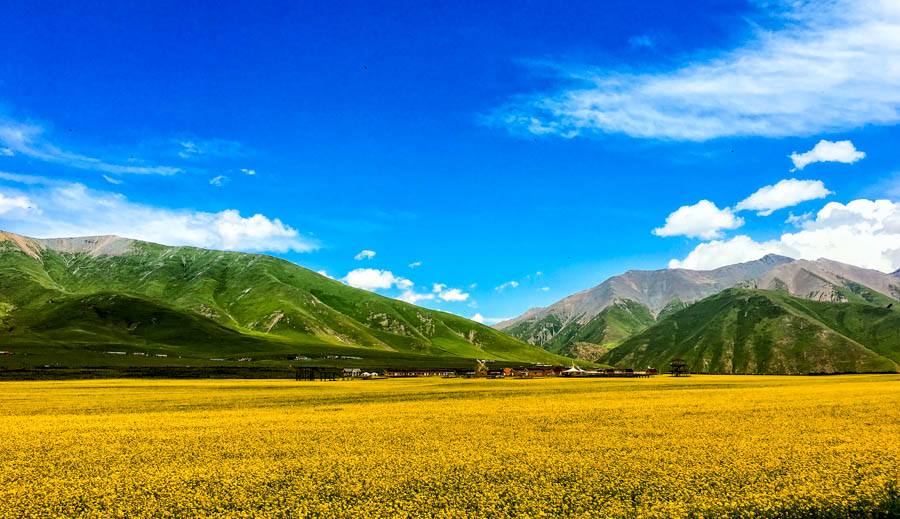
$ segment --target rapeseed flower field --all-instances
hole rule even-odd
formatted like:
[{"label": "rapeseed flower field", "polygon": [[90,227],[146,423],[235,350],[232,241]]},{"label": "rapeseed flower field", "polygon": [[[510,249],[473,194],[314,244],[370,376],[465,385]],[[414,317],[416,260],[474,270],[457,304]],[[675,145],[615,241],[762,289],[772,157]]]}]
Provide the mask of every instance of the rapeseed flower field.
[{"label": "rapeseed flower field", "polygon": [[697,376],[685,379],[507,380],[398,380],[306,383],[290,381],[127,381],[8,382],[0,384],[0,517],[729,517],[886,517],[900,515],[900,375],[864,375],[831,377],[779,377]]}]

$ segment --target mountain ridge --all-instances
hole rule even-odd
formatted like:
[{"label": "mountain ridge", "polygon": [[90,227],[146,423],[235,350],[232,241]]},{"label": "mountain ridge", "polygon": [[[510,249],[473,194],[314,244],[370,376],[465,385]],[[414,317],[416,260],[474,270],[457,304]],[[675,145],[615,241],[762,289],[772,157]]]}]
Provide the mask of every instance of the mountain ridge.
[{"label": "mountain ridge", "polygon": [[[609,306],[631,300],[645,307],[655,320],[673,300],[678,300],[683,305],[688,305],[725,289],[763,274],[775,266],[793,261],[788,257],[770,254],[757,260],[701,271],[686,269],[633,270],[606,279],[600,284],[567,297],[547,307],[532,309],[519,317],[496,324],[494,327],[527,342],[542,347],[551,342],[558,332],[572,328],[590,327],[592,321]],[[578,332],[570,330],[570,334],[577,336]]]},{"label": "mountain ridge", "polygon": [[786,374],[900,371],[900,310],[865,303],[818,301],[791,296],[786,292],[732,287],[682,310],[633,336],[614,349],[599,357],[598,361],[621,366],[649,366],[666,369],[673,358],[684,358],[692,370],[711,373]]},{"label": "mountain ridge", "polygon": [[[673,312],[731,287],[740,287],[770,290],[786,290],[796,296],[815,300],[839,302],[863,302],[885,305],[900,298],[900,284],[896,277],[876,270],[862,268],[823,258],[813,261],[792,259],[784,256],[766,255],[758,260],[731,265],[705,271],[695,271],[687,269],[663,269],[652,271],[631,270],[609,278],[599,285],[564,298],[548,307],[533,309],[514,319],[499,323],[495,327],[524,341],[547,348],[551,351],[564,352],[571,350],[574,342],[588,343],[608,349],[617,346],[627,335],[651,326]],[[603,313],[607,307],[632,302],[647,309],[655,321],[644,319],[639,326],[609,326]],[[585,337],[584,329],[603,331]],[[613,333],[609,338],[606,334],[607,329]],[[582,346],[581,351],[591,350]]]},{"label": "mountain ridge", "polygon": [[[444,357],[486,358],[506,361],[562,363],[566,360],[460,316],[420,307],[349,286],[274,256],[186,247],[172,247],[114,236],[36,239],[0,231],[0,324],[0,333],[8,340],[24,340],[38,336],[36,329],[53,343],[66,344],[66,330],[80,341],[95,343],[130,341],[145,344],[151,336],[146,319],[140,319],[140,312],[166,314],[179,311],[190,325],[210,331],[207,321],[247,339],[275,339],[279,349],[287,343],[339,350],[343,347],[367,348],[386,352]],[[68,308],[65,317],[54,318],[59,304]],[[96,299],[100,293],[115,296],[111,307],[107,299]]]}]

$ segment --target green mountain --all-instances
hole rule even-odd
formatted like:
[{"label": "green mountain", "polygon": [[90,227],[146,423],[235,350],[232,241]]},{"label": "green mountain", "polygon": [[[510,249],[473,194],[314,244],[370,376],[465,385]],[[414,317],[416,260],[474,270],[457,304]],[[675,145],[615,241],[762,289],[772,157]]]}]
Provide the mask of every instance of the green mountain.
[{"label": "green mountain", "polygon": [[[775,255],[768,255],[757,260],[704,271],[684,269],[633,270],[611,277],[594,287],[569,296],[547,307],[535,308],[516,318],[496,324],[494,327],[528,343],[544,347],[551,351],[571,351],[580,358],[592,358],[598,349],[594,347],[583,348],[575,342],[598,345],[604,348],[613,347],[629,336],[653,324],[673,311],[723,290],[763,275],[774,267],[792,262],[791,258]],[[613,316],[603,313],[606,309],[618,306],[620,310],[613,310]]]},{"label": "green mountain", "polygon": [[517,323],[503,331],[515,337],[526,336],[531,330],[538,329],[547,334],[548,340],[542,342],[542,346],[549,351],[584,360],[593,361],[631,336],[654,324],[656,320],[647,307],[631,300],[615,301],[593,317],[582,321],[574,320],[564,323],[555,314],[548,314],[538,321]]},{"label": "green mountain", "polygon": [[555,352],[593,361],[606,354],[605,350],[616,347],[631,336],[648,328],[698,301],[732,287],[785,291],[793,296],[816,301],[862,303],[886,306],[900,298],[900,281],[897,276],[821,258],[815,261],[795,260],[782,256],[768,255],[758,260],[705,271],[682,269],[667,269],[652,271],[633,270],[610,278],[597,286],[565,298],[545,308],[535,308],[517,318],[499,323],[495,327],[517,338]]},{"label": "green mountain", "polygon": [[[0,350],[8,349],[43,360],[54,358],[69,365],[109,361],[108,350],[203,358],[288,358],[284,355],[333,355],[361,356],[386,362],[393,358],[436,359],[483,358],[514,362],[570,362],[544,350],[454,314],[426,309],[345,285],[284,260],[264,255],[167,246],[109,236],[45,240],[28,238],[0,231]],[[19,363],[28,356],[16,355]]]},{"label": "green mountain", "polygon": [[665,370],[673,358],[684,358],[692,370],[713,373],[783,374],[900,371],[900,309],[866,302],[823,302],[794,297],[787,292],[734,288],[719,293],[678,311],[629,339],[599,358],[600,362],[631,368],[656,367]]}]

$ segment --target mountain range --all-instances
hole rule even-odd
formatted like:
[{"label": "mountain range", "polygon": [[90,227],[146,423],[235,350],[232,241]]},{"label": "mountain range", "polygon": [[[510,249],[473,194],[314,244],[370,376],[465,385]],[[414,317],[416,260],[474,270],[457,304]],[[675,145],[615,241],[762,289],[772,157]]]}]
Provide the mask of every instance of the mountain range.
[{"label": "mountain range", "polygon": [[443,366],[451,359],[494,359],[498,361],[568,363],[567,359],[457,315],[427,309],[351,287],[284,260],[264,255],[167,246],[112,236],[51,239],[35,239],[0,231],[0,350],[15,350],[34,362],[61,361],[67,365],[109,362],[108,351],[201,359],[283,359],[296,355],[317,358],[330,355],[365,358],[383,364],[401,360]]},{"label": "mountain range", "polygon": [[350,286],[281,259],[265,255],[167,246],[112,236],[48,239],[35,239],[0,231],[0,350],[11,350],[15,356],[0,356],[0,369],[14,361],[20,366],[92,366],[143,361],[195,364],[253,359],[254,365],[299,359],[313,363],[338,356],[344,363],[377,366],[471,365],[471,359],[492,359],[498,362],[568,364],[576,360],[626,368],[656,367],[665,370],[672,358],[684,358],[695,371],[718,373],[783,373],[900,371],[900,303],[900,273],[888,274],[824,259],[809,262],[771,254],[753,261],[703,271],[684,269],[632,270],[610,278],[599,285],[490,328],[453,314],[427,309]]},{"label": "mountain range", "polygon": [[[690,360],[697,370],[721,373],[786,373],[897,370],[900,359],[893,353],[900,350],[900,336],[891,333],[892,326],[900,329],[894,304],[900,297],[900,280],[897,276],[824,259],[811,261],[768,255],[758,260],[705,271],[670,269],[650,271],[633,270],[610,278],[597,286],[565,298],[547,307],[531,309],[520,317],[494,325],[510,335],[552,351],[582,359],[626,367],[647,365],[660,367],[676,356]],[[821,341],[808,338],[814,329]]]}]

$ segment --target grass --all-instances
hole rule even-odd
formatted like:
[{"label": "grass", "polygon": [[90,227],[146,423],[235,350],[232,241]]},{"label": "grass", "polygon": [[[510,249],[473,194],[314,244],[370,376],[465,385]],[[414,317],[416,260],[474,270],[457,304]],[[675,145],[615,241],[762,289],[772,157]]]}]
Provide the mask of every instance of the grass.
[{"label": "grass", "polygon": [[12,382],[0,383],[0,517],[53,516],[78,517],[299,517],[542,517],[893,517],[900,511],[900,382],[898,375],[858,375],[829,377],[695,376],[687,379],[501,380],[403,380],[309,383],[267,380]]},{"label": "grass", "polygon": [[[609,306],[583,324],[578,318],[562,323],[557,316],[551,314],[537,321],[522,321],[504,331],[514,337],[535,343],[552,352],[568,356],[574,356],[588,360],[596,360],[602,352],[616,347],[629,337],[653,325],[656,321],[646,306],[631,300],[626,300]],[[553,336],[548,340],[542,339]]]},{"label": "grass", "polygon": [[[135,242],[127,254],[112,256],[44,250],[36,259],[19,250],[11,241],[0,241],[0,349],[19,348],[20,352],[36,356],[67,351],[67,356],[52,361],[83,367],[99,360],[90,352],[111,349],[163,351],[173,356],[234,358],[304,351],[326,351],[339,355],[358,350],[388,352],[399,361],[410,356],[436,359],[485,358],[517,363],[529,362],[568,363],[568,360],[457,315],[427,309],[351,287],[281,259],[268,256]],[[368,353],[368,357],[383,358],[378,353]],[[78,351],[84,351],[84,359],[78,359]]]},{"label": "grass", "polygon": [[730,374],[776,373],[789,374],[807,373],[886,372],[900,370],[900,311],[866,303],[852,302],[841,303],[819,302],[793,297],[785,292],[754,290],[734,288],[709,297],[667,317],[657,324],[634,336],[598,360],[603,362],[626,367],[649,366],[665,369],[672,358],[683,357],[693,371]]}]

